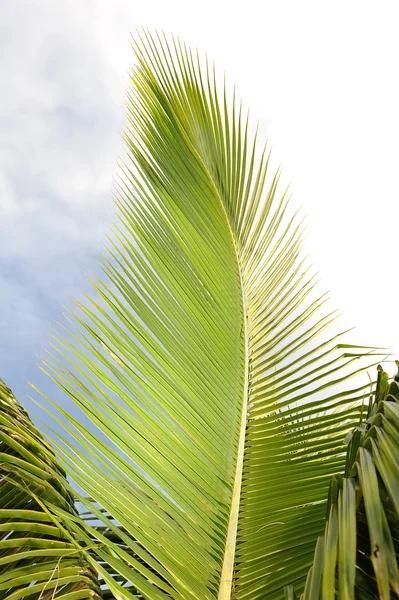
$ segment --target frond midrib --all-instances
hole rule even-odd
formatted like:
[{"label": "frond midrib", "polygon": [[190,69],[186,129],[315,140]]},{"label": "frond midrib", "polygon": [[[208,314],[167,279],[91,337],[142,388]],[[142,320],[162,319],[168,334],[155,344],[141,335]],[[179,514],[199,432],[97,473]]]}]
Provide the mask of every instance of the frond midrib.
[{"label": "frond midrib", "polygon": [[241,412],[239,437],[230,513],[227,531],[226,542],[220,581],[218,600],[230,600],[232,588],[235,559],[235,552],[237,535],[243,471],[248,404],[248,375],[249,353],[247,314],[247,305],[239,252],[226,208],[215,181],[200,154],[187,135],[187,140],[206,173],[223,210],[230,234],[236,260],[236,264],[239,277],[242,305],[242,320],[244,348],[244,376],[243,395]]},{"label": "frond midrib", "polygon": [[233,237],[234,248],[235,248],[239,274],[242,298],[243,318],[244,356],[244,381],[240,428],[238,447],[231,505],[223,564],[222,568],[218,600],[230,600],[232,587],[235,560],[235,551],[237,535],[241,493],[245,445],[248,405],[248,364],[249,360],[248,351],[248,332],[245,293],[239,259],[235,243]]}]

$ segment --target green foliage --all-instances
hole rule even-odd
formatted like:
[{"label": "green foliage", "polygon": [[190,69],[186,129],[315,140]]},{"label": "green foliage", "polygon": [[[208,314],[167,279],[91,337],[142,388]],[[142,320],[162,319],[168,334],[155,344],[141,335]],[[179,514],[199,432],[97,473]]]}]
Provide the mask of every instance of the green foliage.
[{"label": "green foliage", "polygon": [[64,525],[58,522],[46,508],[46,504],[53,504],[75,517],[74,499],[69,490],[64,471],[58,465],[54,453],[31,422],[25,410],[18,403],[10,391],[0,379],[0,582],[0,600],[15,600],[31,597],[47,600],[53,599],[72,600],[100,598],[96,573],[85,560],[77,542]]},{"label": "green foliage", "polygon": [[[334,478],[330,484],[325,535],[318,538],[313,564],[309,571],[305,588],[300,600],[351,600],[355,598],[387,600],[399,596],[398,556],[399,552],[399,471],[398,467],[399,445],[399,372],[390,384],[387,375],[379,365],[376,392],[371,398],[366,419],[359,424],[349,437],[345,477]],[[286,588],[286,598],[292,598],[293,585]]]},{"label": "green foliage", "polygon": [[[373,348],[351,346],[330,327],[336,315],[325,310],[325,295],[319,295],[315,279],[302,256],[302,225],[290,210],[286,192],[279,193],[279,172],[270,175],[270,153],[259,145],[240,104],[218,85],[214,70],[179,42],[145,34],[134,43],[137,61],[128,95],[126,140],[128,157],[118,184],[117,217],[102,264],[104,277],[93,281],[94,293],[70,312],[71,329],[57,332],[53,351],[49,352],[43,366],[74,407],[63,410],[64,403],[47,397],[46,407],[65,434],[51,433],[51,442],[64,469],[85,495],[79,497],[88,515],[76,519],[69,503],[63,505],[52,497],[42,499],[43,506],[74,540],[78,540],[81,556],[99,573],[105,598],[128,599],[140,596],[149,600],[283,599],[286,582],[294,581],[296,592],[318,594],[324,547],[319,541],[311,578],[306,581],[316,541],[323,531],[329,482],[333,474],[345,475],[345,436],[354,428],[363,412],[364,384],[358,378],[378,354]],[[353,490],[351,474],[341,489],[327,537],[332,557],[342,517],[353,527]],[[353,578],[351,537],[343,566],[349,585]],[[361,464],[363,476],[374,486],[367,456]]]}]

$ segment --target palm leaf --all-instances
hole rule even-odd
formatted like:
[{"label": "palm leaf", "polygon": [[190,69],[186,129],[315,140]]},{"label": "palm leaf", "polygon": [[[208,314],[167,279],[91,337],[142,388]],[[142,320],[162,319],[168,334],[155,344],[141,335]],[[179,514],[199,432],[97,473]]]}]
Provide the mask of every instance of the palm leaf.
[{"label": "palm leaf", "polygon": [[58,526],[43,506],[48,502],[75,516],[74,499],[70,492],[63,470],[58,465],[54,454],[30,420],[26,412],[17,402],[8,387],[0,380],[0,567],[0,600],[15,600],[27,598],[74,600],[101,597],[96,573],[81,553],[79,543],[62,527]]},{"label": "palm leaf", "polygon": [[[399,472],[398,465],[399,413],[399,372],[388,386],[388,375],[379,367],[376,391],[370,402],[367,417],[352,433],[348,448],[345,478],[341,481],[333,479],[330,488],[325,536],[318,539],[313,565],[309,571],[305,591],[300,600],[334,600],[338,597],[347,600],[354,598],[388,600],[399,595],[398,559],[399,555]],[[285,591],[287,600],[292,597],[293,586],[287,586]],[[318,587],[311,593],[310,588]]]},{"label": "palm leaf", "polygon": [[312,558],[314,543],[323,530],[326,496],[331,475],[345,471],[344,437],[360,419],[365,386],[355,377],[366,365],[354,363],[373,349],[348,346],[342,334],[324,333],[336,316],[324,309],[325,297],[320,294],[302,256],[301,224],[289,209],[287,193],[278,192],[280,172],[270,176],[270,154],[258,142],[240,105],[218,84],[213,70],[178,41],[143,33],[134,43],[137,61],[128,95],[126,142],[128,153],[118,185],[117,217],[102,264],[105,277],[93,280],[94,293],[70,313],[71,327],[59,332],[43,367],[75,406],[65,411],[60,403],[48,398],[55,423],[62,423],[64,434],[52,432],[52,441],[69,475],[91,500],[80,497],[89,512],[103,525],[97,527],[68,517],[67,511],[48,502],[50,514],[65,520],[84,545],[96,542],[97,568],[116,598],[132,598],[134,589],[150,600],[174,599],[283,598],[282,586],[292,580],[301,593]]}]

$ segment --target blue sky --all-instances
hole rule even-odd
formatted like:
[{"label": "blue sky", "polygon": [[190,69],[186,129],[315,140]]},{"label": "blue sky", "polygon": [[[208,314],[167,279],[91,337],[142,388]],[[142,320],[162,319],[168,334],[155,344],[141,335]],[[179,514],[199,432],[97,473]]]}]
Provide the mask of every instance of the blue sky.
[{"label": "blue sky", "polygon": [[[85,23],[68,15],[67,4],[61,2],[57,8],[50,2],[29,3],[17,1],[2,9],[0,36],[2,47],[2,76],[4,93],[1,100],[0,185],[1,190],[0,265],[1,304],[0,311],[0,351],[1,375],[22,401],[27,390],[26,379],[32,380],[37,377],[36,363],[54,322],[62,317],[62,303],[70,305],[70,298],[88,287],[85,274],[96,267],[103,234],[112,216],[112,178],[121,144],[120,135],[123,118],[123,90],[113,82],[114,75],[110,66],[96,48],[85,33]],[[127,31],[123,40],[127,46]]]},{"label": "blue sky", "polygon": [[294,201],[303,206],[309,222],[308,246],[336,305],[345,311],[345,324],[358,324],[358,342],[382,343],[399,352],[399,328],[396,310],[398,286],[396,282],[398,199],[397,177],[399,126],[397,108],[399,101],[396,79],[398,49],[394,2],[369,3],[338,2],[331,8],[316,2],[217,2],[205,1],[188,10],[188,2],[105,0],[14,0],[1,7],[0,31],[2,92],[0,106],[0,375],[26,405],[27,380],[33,380],[46,390],[48,384],[35,368],[54,321],[62,319],[62,303],[70,306],[72,297],[87,289],[86,273],[98,270],[97,261],[104,234],[112,218],[112,176],[117,170],[117,157],[124,153],[121,141],[127,73],[132,57],[128,42],[130,32],[143,25],[173,31],[214,58],[221,71],[225,70],[261,122],[261,134],[270,138],[278,162],[283,161],[286,180],[293,180]]}]

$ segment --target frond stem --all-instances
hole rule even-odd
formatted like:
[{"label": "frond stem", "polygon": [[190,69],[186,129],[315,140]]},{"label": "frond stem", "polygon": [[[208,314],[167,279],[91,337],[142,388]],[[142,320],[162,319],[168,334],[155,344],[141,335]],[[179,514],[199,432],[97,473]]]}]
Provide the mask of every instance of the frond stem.
[{"label": "frond stem", "polygon": [[249,358],[248,351],[249,346],[245,290],[239,252],[234,234],[231,225],[228,213],[222,197],[214,179],[200,153],[184,131],[182,132],[193,152],[202,165],[217,196],[224,212],[231,237],[236,259],[237,268],[239,276],[242,299],[243,321],[244,353],[244,381],[239,438],[237,450],[237,459],[234,480],[232,497],[225,549],[218,596],[218,600],[230,600],[232,593],[234,569],[234,563],[241,493],[245,443],[245,438],[247,421],[248,403]]},{"label": "frond stem", "polygon": [[243,317],[244,351],[245,355],[243,397],[242,403],[240,431],[237,452],[237,459],[229,520],[223,564],[222,568],[218,600],[230,600],[232,591],[235,553],[241,493],[246,431],[248,406],[248,366],[249,362],[248,349],[248,331],[246,310],[245,293],[237,248],[234,242],[236,253],[242,295]]}]

